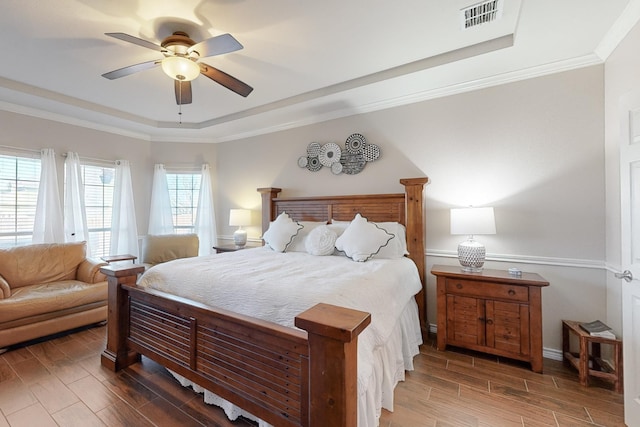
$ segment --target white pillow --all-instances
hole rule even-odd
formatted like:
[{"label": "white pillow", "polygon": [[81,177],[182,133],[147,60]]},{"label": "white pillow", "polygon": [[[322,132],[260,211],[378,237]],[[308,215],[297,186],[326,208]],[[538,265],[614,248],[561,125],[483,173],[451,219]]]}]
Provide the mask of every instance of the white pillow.
[{"label": "white pillow", "polygon": [[278,252],[284,252],[302,227],[298,222],[292,220],[286,212],[282,212],[274,221],[270,223],[268,230],[264,233],[263,237],[265,244],[275,251]]},{"label": "white pillow", "polygon": [[395,236],[375,224],[370,222],[359,214],[356,214],[355,218],[340,237],[336,241],[335,248],[342,251],[350,258],[355,261],[362,262],[366,261],[373,256]]},{"label": "white pillow", "polygon": [[312,255],[324,256],[333,254],[335,250],[335,243],[338,236],[335,232],[330,229],[326,224],[315,228],[309,233],[305,242],[305,246],[308,253]]},{"label": "white pillow", "polygon": [[[382,247],[377,254],[374,255],[375,258],[388,259],[392,259],[401,258],[409,254],[406,242],[406,230],[405,226],[397,222],[375,222],[375,224],[389,233],[395,235],[387,245]],[[340,236],[344,230],[350,223],[350,221],[339,221],[331,219],[330,227]]]},{"label": "white pillow", "polygon": [[375,224],[387,231],[395,236],[393,237],[386,246],[382,247],[378,253],[374,255],[375,258],[394,259],[403,257],[410,254],[408,253],[406,241],[406,231],[405,226],[397,222],[376,222]]},{"label": "white pillow", "polygon": [[303,227],[293,239],[293,240],[286,250],[288,252],[307,252],[306,248],[305,243],[307,239],[310,232],[319,226],[326,225],[326,222],[301,221],[297,222]]}]

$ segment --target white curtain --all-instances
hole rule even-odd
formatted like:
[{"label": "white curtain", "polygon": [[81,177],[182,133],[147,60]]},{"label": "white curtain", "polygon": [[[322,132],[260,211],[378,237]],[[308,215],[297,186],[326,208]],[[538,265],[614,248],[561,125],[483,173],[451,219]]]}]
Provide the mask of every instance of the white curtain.
[{"label": "white curtain", "polygon": [[155,164],[154,171],[150,208],[148,234],[155,235],[170,234],[174,234],[174,229],[168,185],[167,181],[166,170],[163,164]]},{"label": "white curtain", "polygon": [[203,164],[201,172],[201,184],[199,196],[195,227],[195,231],[199,239],[199,256],[210,254],[213,246],[216,242],[216,224],[212,190],[210,168],[208,164]]},{"label": "white curtain", "polygon": [[129,254],[139,256],[138,239],[138,234],[136,222],[134,199],[129,161],[119,159],[116,163],[115,173],[112,220],[111,230],[110,255],[118,255]]},{"label": "white curtain", "polygon": [[41,152],[41,172],[33,232],[32,243],[63,243],[65,239],[63,228],[63,217],[61,208],[57,173],[55,157],[55,153],[53,149],[43,149]]},{"label": "white curtain", "polygon": [[91,256],[91,246],[87,224],[83,182],[82,181],[82,173],[79,156],[74,152],[68,152],[65,162],[65,178],[64,201],[64,233],[66,242],[76,242],[87,241],[87,256]]}]

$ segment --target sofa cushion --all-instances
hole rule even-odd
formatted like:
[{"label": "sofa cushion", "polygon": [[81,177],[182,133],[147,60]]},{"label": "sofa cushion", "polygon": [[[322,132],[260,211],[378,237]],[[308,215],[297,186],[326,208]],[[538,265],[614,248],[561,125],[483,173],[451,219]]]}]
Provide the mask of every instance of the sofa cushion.
[{"label": "sofa cushion", "polygon": [[199,248],[199,240],[197,234],[172,234],[168,235],[148,235],[143,238],[142,243],[142,263],[152,265],[162,263],[176,259],[198,256]]},{"label": "sofa cushion", "polygon": [[16,288],[36,284],[76,279],[76,273],[78,266],[86,258],[86,242],[51,244],[38,244],[14,247],[7,249],[0,249],[0,274],[11,287],[13,296]]},{"label": "sofa cushion", "polygon": [[106,282],[91,284],[74,280],[64,280],[53,283],[29,285],[13,289],[11,298],[0,300],[0,330],[3,323],[25,318],[81,306],[101,301],[106,303],[108,286]]}]

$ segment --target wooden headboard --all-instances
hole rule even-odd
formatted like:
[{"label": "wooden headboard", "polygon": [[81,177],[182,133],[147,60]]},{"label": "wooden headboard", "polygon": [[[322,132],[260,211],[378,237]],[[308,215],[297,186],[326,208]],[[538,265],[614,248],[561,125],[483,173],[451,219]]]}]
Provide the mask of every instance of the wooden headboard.
[{"label": "wooden headboard", "polygon": [[351,221],[357,212],[364,217],[373,222],[398,222],[405,225],[407,233],[407,247],[411,258],[417,266],[422,284],[422,290],[416,297],[419,309],[421,327],[427,331],[426,318],[425,246],[424,241],[425,235],[423,205],[423,186],[429,182],[427,176],[418,178],[401,179],[400,183],[405,186],[405,193],[337,196],[301,197],[289,198],[277,197],[283,189],[277,188],[258,188],[262,196],[262,225],[263,233],[268,229],[270,221],[274,220],[280,213],[285,212],[293,219],[299,221],[323,221],[338,220]]}]

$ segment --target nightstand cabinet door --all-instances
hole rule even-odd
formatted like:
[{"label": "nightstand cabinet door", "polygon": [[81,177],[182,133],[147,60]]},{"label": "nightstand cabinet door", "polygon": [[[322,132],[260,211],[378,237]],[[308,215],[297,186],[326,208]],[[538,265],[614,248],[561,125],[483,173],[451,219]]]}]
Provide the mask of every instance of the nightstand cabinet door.
[{"label": "nightstand cabinet door", "polygon": [[454,295],[447,295],[447,338],[447,343],[457,346],[466,347],[485,346],[485,323],[479,319],[484,319],[485,308],[483,300],[477,298]]},{"label": "nightstand cabinet door", "polygon": [[516,354],[521,358],[527,360],[530,353],[529,326],[529,308],[528,304],[518,304],[506,302],[489,300],[485,301],[486,313],[486,346],[498,350],[503,354]]}]

